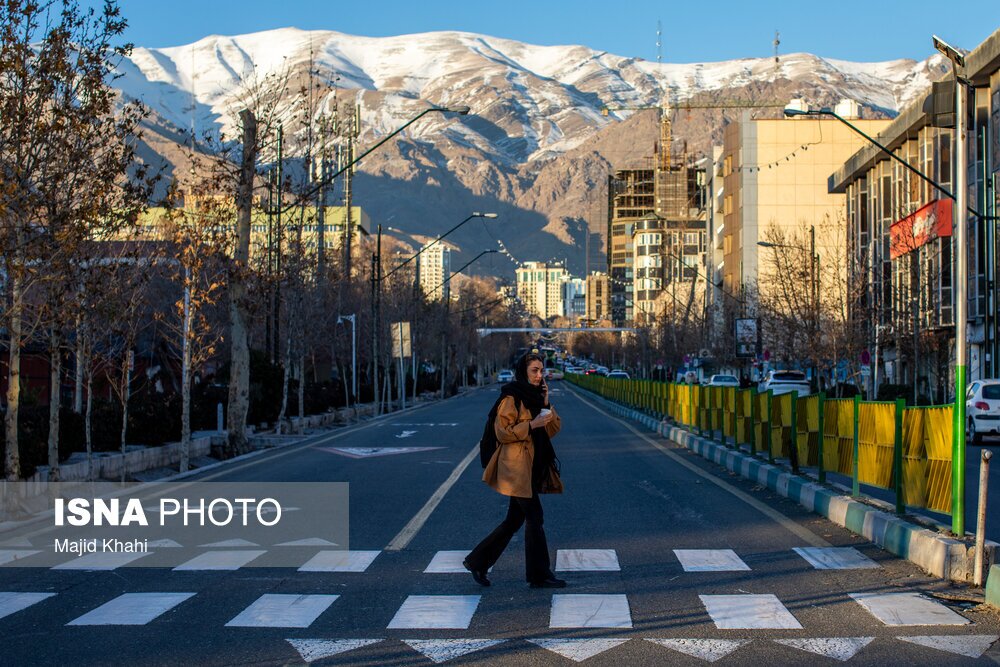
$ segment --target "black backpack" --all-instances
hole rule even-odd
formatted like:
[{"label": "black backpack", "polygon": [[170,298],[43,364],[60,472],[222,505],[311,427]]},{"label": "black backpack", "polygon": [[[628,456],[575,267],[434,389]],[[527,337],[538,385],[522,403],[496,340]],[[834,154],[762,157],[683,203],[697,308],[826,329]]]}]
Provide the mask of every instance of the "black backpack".
[{"label": "black backpack", "polygon": [[[481,465],[485,469],[497,448],[497,442],[495,430],[495,421],[499,407],[505,395],[501,395],[497,400],[491,410],[486,421],[482,437],[479,443]],[[520,411],[520,402],[515,395],[514,400],[516,409]]]}]

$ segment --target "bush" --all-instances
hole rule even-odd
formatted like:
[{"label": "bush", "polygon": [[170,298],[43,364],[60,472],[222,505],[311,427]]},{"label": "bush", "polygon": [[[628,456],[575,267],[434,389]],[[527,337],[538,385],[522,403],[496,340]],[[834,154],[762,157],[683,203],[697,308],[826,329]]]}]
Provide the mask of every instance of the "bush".
[{"label": "bush", "polygon": [[[33,476],[38,466],[48,465],[49,406],[29,405],[20,407],[18,413],[18,447],[20,458],[22,477]],[[81,451],[85,448],[83,434],[83,415],[78,415],[64,406],[60,411],[59,450],[59,461],[65,461],[75,451]],[[0,449],[0,460],[4,460],[6,453],[6,439],[4,435],[3,445]]]},{"label": "bush", "polygon": [[896,384],[884,383],[878,386],[877,401],[894,401],[898,398],[905,398],[907,405],[914,405],[913,392],[913,387],[909,384]]}]

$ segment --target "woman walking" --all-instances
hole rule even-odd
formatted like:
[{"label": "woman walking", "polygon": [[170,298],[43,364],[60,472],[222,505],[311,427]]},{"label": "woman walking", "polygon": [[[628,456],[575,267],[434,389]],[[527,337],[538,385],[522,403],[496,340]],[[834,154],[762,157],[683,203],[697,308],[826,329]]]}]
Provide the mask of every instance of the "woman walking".
[{"label": "woman walking", "polygon": [[480,585],[489,587],[488,570],[498,560],[514,534],[525,524],[526,579],[532,588],[562,588],[567,583],[555,577],[551,569],[548,549],[543,527],[543,512],[539,496],[543,493],[562,493],[563,487],[559,476],[558,462],[550,439],[560,430],[561,420],[549,402],[547,386],[543,379],[544,361],[538,354],[527,354],[516,364],[514,381],[503,386],[495,420],[495,432],[498,445],[484,472],[483,480],[497,492],[510,498],[506,517],[467,557],[463,563]]}]

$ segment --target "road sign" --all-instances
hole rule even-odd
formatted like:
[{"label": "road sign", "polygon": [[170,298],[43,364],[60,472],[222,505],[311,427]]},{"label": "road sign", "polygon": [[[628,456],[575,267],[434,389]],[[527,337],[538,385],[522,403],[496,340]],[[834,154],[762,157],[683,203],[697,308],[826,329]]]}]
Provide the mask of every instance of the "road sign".
[{"label": "road sign", "polygon": [[410,322],[398,322],[391,325],[392,339],[392,352],[393,358],[405,358],[411,356],[411,343]]},{"label": "road sign", "polygon": [[860,372],[862,377],[871,377],[871,366],[866,364],[861,366]]}]

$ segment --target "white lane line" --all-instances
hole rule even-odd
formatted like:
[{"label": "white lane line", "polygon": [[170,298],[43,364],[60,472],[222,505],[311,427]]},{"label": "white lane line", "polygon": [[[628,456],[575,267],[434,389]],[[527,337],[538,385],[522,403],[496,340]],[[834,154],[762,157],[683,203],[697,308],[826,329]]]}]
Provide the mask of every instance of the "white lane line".
[{"label": "white lane line", "polygon": [[629,638],[599,638],[577,639],[557,639],[542,638],[526,640],[542,648],[553,652],[575,662],[582,662],[594,656],[609,650],[629,641]]},{"label": "white lane line", "polygon": [[289,644],[293,646],[305,662],[309,663],[342,653],[384,641],[383,639],[345,639],[335,640],[313,639],[285,639]]},{"label": "white lane line", "polygon": [[850,596],[885,625],[896,626],[952,625],[964,625],[970,622],[944,605],[915,592],[903,593],[851,593]]},{"label": "white lane line", "polygon": [[57,594],[53,593],[13,592],[0,592],[0,619],[20,611],[40,602]]},{"label": "white lane line", "polygon": [[738,489],[721,479],[686,460],[661,443],[636,429],[628,422],[609,413],[574,391],[576,397],[591,408],[620,423],[631,432],[656,448],[673,460],[700,477],[721,488],[782,526],[808,544],[819,547],[830,547],[830,543],[800,525],[786,516],[750,495]]},{"label": "white lane line", "polygon": [[623,594],[553,594],[549,628],[632,628],[632,622],[627,596]]},{"label": "white lane line", "polygon": [[572,572],[601,571],[620,571],[620,564],[615,550],[611,549],[557,549],[556,571]]},{"label": "white lane line", "polygon": [[237,570],[265,553],[265,550],[242,550],[234,551],[226,550],[224,551],[212,551],[201,554],[174,568],[173,571],[230,571]]},{"label": "white lane line", "polygon": [[467,557],[470,552],[466,550],[457,551],[453,550],[447,550],[443,551],[438,551],[425,569],[423,573],[466,573],[467,571],[462,562]]},{"label": "white lane line", "polygon": [[897,637],[899,640],[942,651],[977,659],[981,657],[1000,637],[993,635],[945,635],[943,636],[905,636]]},{"label": "white lane line", "polygon": [[339,595],[264,594],[242,612],[226,624],[226,627],[262,627],[307,628],[331,605],[338,599]]},{"label": "white lane line", "polygon": [[802,629],[801,625],[777,598],[771,594],[756,595],[747,594],[743,595],[698,595],[718,629]]},{"label": "white lane line", "polygon": [[91,570],[110,571],[126,565],[138,559],[149,555],[149,553],[133,553],[104,552],[88,554],[50,568],[56,570]]},{"label": "white lane line", "polygon": [[195,593],[177,592],[149,592],[145,593],[126,593],[66,624],[71,626],[112,625],[145,625],[176,606],[195,595]]},{"label": "white lane line", "polygon": [[713,663],[725,657],[742,646],[748,644],[750,640],[700,639],[659,639],[649,638],[645,640],[664,647]]},{"label": "white lane line", "polygon": [[455,658],[492,647],[500,644],[507,640],[499,639],[449,639],[429,640],[403,639],[402,641],[437,664],[443,663]]},{"label": "white lane line", "polygon": [[874,637],[840,637],[836,638],[777,639],[773,641],[780,644],[840,661],[845,662],[851,659],[862,649],[874,640]]},{"label": "white lane line", "polygon": [[6,565],[41,552],[38,550],[0,550],[0,566]]},{"label": "white lane line", "polygon": [[388,629],[467,629],[482,597],[478,595],[409,595],[388,625]]},{"label": "white lane line", "polygon": [[747,571],[751,569],[732,549],[693,549],[687,550],[675,549],[674,553],[680,562],[685,572],[715,572],[738,571]]},{"label": "white lane line", "polygon": [[337,572],[364,573],[381,552],[380,550],[361,551],[325,550],[318,553],[301,567],[297,571],[304,572]]},{"label": "white lane line", "polygon": [[385,551],[399,551],[406,547],[419,531],[450,489],[458,480],[472,461],[479,453],[479,446],[478,441],[458,465],[418,512],[390,542],[386,547]]},{"label": "white lane line", "polygon": [[825,548],[809,547],[803,548],[797,547],[793,549],[816,569],[877,569],[879,565],[853,547],[835,547]]}]

